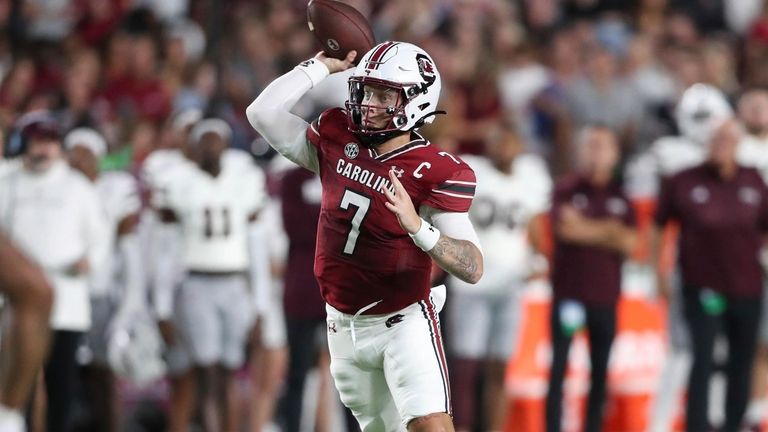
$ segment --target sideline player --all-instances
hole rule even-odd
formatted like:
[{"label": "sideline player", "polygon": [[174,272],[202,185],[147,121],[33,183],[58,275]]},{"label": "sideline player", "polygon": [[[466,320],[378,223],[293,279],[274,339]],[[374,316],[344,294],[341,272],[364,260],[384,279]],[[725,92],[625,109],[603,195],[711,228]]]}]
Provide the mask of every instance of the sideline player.
[{"label": "sideline player", "polygon": [[119,427],[119,409],[116,378],[110,366],[108,355],[108,344],[115,330],[125,328],[143,306],[144,286],[144,276],[140,248],[135,230],[141,206],[136,180],[128,173],[123,171],[99,172],[98,161],[106,154],[107,145],[104,139],[96,130],[84,127],[72,130],[65,136],[64,143],[70,165],[81,172],[95,185],[109,225],[107,233],[111,254],[105,263],[92,271],[90,292],[93,324],[86,334],[86,340],[93,356],[84,373],[91,413],[96,429],[104,431],[117,431]]},{"label": "sideline player", "polygon": [[7,432],[23,432],[25,428],[22,412],[27,402],[36,376],[41,367],[50,339],[49,318],[53,301],[53,292],[42,271],[12,245],[9,239],[0,232],[0,290],[10,304],[12,316],[10,325],[3,330],[3,340],[0,349],[0,430]]},{"label": "sideline player", "polygon": [[[486,157],[462,156],[476,173],[478,184],[476,195],[469,213],[484,248],[485,272],[481,281],[474,287],[453,277],[448,280],[452,298],[449,304],[450,316],[464,319],[449,320],[448,328],[454,362],[455,423],[458,431],[470,431],[474,421],[481,413],[478,407],[485,406],[484,416],[488,430],[503,430],[507,403],[504,394],[504,377],[507,364],[516,344],[521,308],[521,296],[531,272],[534,255],[528,239],[529,223],[534,216],[547,211],[552,183],[543,160],[534,154],[523,153],[524,143],[512,126],[505,124],[491,131],[485,145]],[[475,385],[479,379],[483,380],[485,390],[482,402],[475,396]]]},{"label": "sideline player", "polygon": [[248,238],[249,223],[254,221],[264,196],[263,175],[252,163],[248,169],[237,163],[224,162],[224,155],[232,136],[231,128],[221,119],[205,119],[197,123],[190,133],[188,153],[194,164],[170,182],[166,202],[155,203],[165,223],[179,223],[182,234],[182,261],[186,274],[176,301],[177,327],[181,342],[202,377],[203,399],[203,416],[209,430],[237,430],[235,372],[243,365],[246,340],[252,319],[247,273],[249,269]]},{"label": "sideline player", "polygon": [[[153,309],[159,330],[165,343],[165,357],[170,388],[168,414],[168,431],[173,432],[186,431],[193,413],[196,382],[189,358],[177,337],[173,319],[174,300],[183,275],[179,256],[181,252],[181,234],[176,224],[165,224],[160,220],[159,209],[151,205],[143,210],[138,229],[139,235],[144,251],[144,267],[147,274]],[[144,188],[149,191],[151,203],[165,203],[170,183],[193,164],[183,153],[193,125],[202,119],[203,113],[195,108],[178,112],[167,125],[164,132],[166,139],[165,146],[154,150],[143,162],[140,177]]]},{"label": "sideline player", "polygon": [[310,125],[289,111],[302,95],[330,74],[351,68],[356,52],[350,52],[344,60],[330,58],[321,53],[272,82],[245,111],[251,124],[279,153],[321,176],[323,195],[314,268],[326,306],[331,370],[343,403],[352,410],[363,431],[384,430],[436,431],[453,430],[449,384],[438,314],[444,301],[444,291],[431,294],[429,286],[432,260],[454,276],[475,284],[483,274],[483,260],[477,237],[467,214],[476,188],[474,172],[463,161],[431,145],[415,131],[435,118],[441,83],[435,63],[424,50],[409,43],[386,41],[365,54],[349,80],[349,95],[345,110],[337,108],[325,111]]}]

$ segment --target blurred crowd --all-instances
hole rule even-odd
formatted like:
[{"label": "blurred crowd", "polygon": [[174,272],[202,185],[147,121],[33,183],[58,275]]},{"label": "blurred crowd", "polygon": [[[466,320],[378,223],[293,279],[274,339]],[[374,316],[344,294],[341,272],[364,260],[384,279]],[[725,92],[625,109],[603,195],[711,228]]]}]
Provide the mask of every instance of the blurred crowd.
[{"label": "blurred crowd", "polygon": [[[431,142],[453,153],[491,161],[526,153],[542,159],[548,186],[539,193],[550,194],[550,180],[576,173],[583,129],[597,124],[613,133],[619,150],[614,174],[627,180],[629,198],[644,197],[657,191],[656,177],[645,184],[643,159],[662,137],[685,134],[677,108],[685,90],[698,83],[708,84],[736,108],[749,133],[763,137],[768,130],[768,94],[757,92],[745,103],[743,94],[768,87],[768,0],[349,0],[372,24],[377,41],[400,40],[417,44],[433,57],[442,76],[441,106],[449,113],[421,130]],[[254,170],[266,173],[266,182],[258,187],[278,201],[286,166],[249,124],[244,109],[274,79],[320,50],[307,25],[305,0],[0,0],[0,127],[5,157],[18,155],[18,140],[13,138],[25,113],[44,110],[54,114],[63,134],[83,127],[97,132],[102,138],[80,138],[97,159],[100,172],[122,171],[131,174],[141,199],[133,213],[157,207],[158,180],[168,165],[146,166],[155,154],[184,147],[189,133],[202,118],[221,118],[230,129],[208,128],[232,148],[253,154]],[[292,379],[288,338],[304,335],[299,344],[312,344],[313,327],[289,326],[286,334],[283,312],[258,319],[248,343],[262,348],[251,350],[253,385],[263,396],[253,403],[252,431],[273,424],[297,423],[297,419],[274,407],[284,391],[285,375]],[[268,309],[283,309],[281,280],[292,275],[283,258],[260,268],[269,275],[251,280],[266,286],[268,300],[254,300],[257,315]],[[329,80],[328,90],[317,89],[294,110],[307,120],[344,100],[346,82]],[[277,219],[265,222],[268,234],[295,229],[301,221],[281,221],[281,211],[265,211]],[[498,150],[499,129],[510,132],[515,149]],[[321,396],[318,412],[339,412],[337,401]],[[317,419],[318,430],[335,430],[342,420]],[[330,394],[328,374],[319,373],[315,385]],[[462,419],[465,423],[491,430],[489,416],[482,421]],[[303,375],[315,361],[313,354],[300,358]],[[285,255],[285,245],[276,245],[274,255]],[[271,328],[272,336],[258,335],[264,326]],[[501,364],[492,377],[503,377],[503,358]],[[314,324],[325,325],[322,316],[312,318]],[[480,408],[464,412],[480,418]],[[158,296],[147,294],[145,300],[150,305]],[[300,405],[303,395],[288,394]],[[148,293],[157,279],[149,276]],[[463,342],[449,339],[448,343],[457,347]],[[537,211],[547,212],[545,203]]]},{"label": "blurred crowd", "polygon": [[[481,140],[489,125],[502,119],[512,119],[525,138],[527,148],[545,157],[556,176],[570,170],[572,132],[585,124],[601,122],[619,131],[625,156],[644,150],[657,138],[675,131],[671,111],[683,89],[697,82],[707,82],[721,89],[733,101],[745,88],[766,85],[766,13],[761,1],[634,0],[452,1],[393,1],[357,0],[349,2],[371,19],[377,40],[407,40],[425,48],[440,66],[445,84],[442,97],[451,117],[436,123],[428,135],[434,141],[463,153],[482,153]],[[92,125],[106,134],[111,152],[130,152],[131,165],[138,165],[153,149],[169,145],[164,123],[172,113],[195,107],[227,121],[234,129],[234,147],[248,149],[257,137],[245,120],[244,107],[272,79],[319,49],[305,21],[305,2],[152,0],[62,1],[4,1],[0,10],[2,33],[0,42],[0,122],[6,130],[22,112],[45,108],[60,112],[67,128]]]}]

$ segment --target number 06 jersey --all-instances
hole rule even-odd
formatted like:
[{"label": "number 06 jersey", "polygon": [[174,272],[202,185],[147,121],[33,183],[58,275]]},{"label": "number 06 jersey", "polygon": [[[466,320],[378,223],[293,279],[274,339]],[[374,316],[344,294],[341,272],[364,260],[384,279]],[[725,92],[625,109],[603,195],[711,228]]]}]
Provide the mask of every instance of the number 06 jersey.
[{"label": "number 06 jersey", "polygon": [[307,141],[316,148],[323,191],[322,203],[318,226],[317,243],[314,271],[326,302],[343,313],[354,314],[363,308],[377,302],[366,314],[383,314],[397,311],[411,304],[429,298],[431,258],[417,247],[399,223],[396,216],[385,205],[384,187],[392,190],[388,172],[393,170],[409,194],[417,211],[424,206],[447,212],[468,212],[476,187],[474,171],[460,159],[435,147],[415,133],[411,142],[388,153],[380,154],[362,144],[355,134],[348,131],[346,113],[341,109],[335,108],[324,112],[307,130]]}]

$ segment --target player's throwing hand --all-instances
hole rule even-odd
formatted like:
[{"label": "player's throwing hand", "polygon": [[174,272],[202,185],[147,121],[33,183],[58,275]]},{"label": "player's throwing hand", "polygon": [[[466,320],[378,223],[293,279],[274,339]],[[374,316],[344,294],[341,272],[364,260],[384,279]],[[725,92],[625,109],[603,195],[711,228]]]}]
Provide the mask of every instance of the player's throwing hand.
[{"label": "player's throwing hand", "polygon": [[325,64],[328,69],[330,73],[340,72],[348,69],[354,66],[353,62],[357,55],[357,52],[353,50],[348,53],[344,60],[329,57],[322,51],[318,52],[315,56],[315,58]]},{"label": "player's throwing hand", "polygon": [[400,226],[410,234],[416,233],[421,228],[421,219],[415,209],[411,199],[403,185],[398,179],[394,171],[389,170],[389,177],[394,187],[394,193],[384,187],[384,192],[389,202],[384,205],[397,216]]}]

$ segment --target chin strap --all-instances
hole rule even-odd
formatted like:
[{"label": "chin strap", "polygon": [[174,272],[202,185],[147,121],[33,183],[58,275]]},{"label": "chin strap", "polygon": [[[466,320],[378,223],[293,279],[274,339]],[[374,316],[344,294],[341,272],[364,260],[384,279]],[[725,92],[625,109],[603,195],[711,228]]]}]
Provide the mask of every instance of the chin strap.
[{"label": "chin strap", "polygon": [[368,134],[358,133],[357,135],[362,143],[369,147],[375,147],[383,143],[396,136],[407,133],[409,133],[405,131],[396,130],[394,131],[384,132],[372,134]]}]

